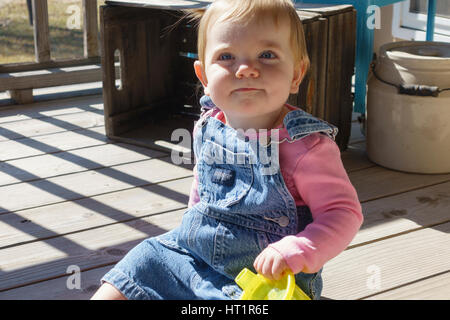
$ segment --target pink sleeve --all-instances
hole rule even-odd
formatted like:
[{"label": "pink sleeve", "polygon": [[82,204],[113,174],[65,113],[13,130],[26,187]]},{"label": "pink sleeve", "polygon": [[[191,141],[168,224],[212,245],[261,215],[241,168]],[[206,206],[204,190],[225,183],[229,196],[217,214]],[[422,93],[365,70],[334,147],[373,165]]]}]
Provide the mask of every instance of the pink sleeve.
[{"label": "pink sleeve", "polygon": [[356,191],[352,185],[343,166],[340,156],[340,152],[336,144],[326,136],[321,136],[320,141],[316,144],[302,157],[298,161],[293,176],[296,188],[303,200],[310,209],[314,220],[301,232],[296,235],[288,236],[270,246],[278,251],[285,259],[291,270],[295,273],[301,272],[312,273],[319,271],[325,263],[343,251],[354,237],[362,224],[363,218],[361,207]]},{"label": "pink sleeve", "polygon": [[189,200],[188,204],[188,208],[190,208],[200,201],[200,199],[198,193],[198,181],[197,166],[194,166],[193,172],[194,176],[194,178],[191,187]]}]

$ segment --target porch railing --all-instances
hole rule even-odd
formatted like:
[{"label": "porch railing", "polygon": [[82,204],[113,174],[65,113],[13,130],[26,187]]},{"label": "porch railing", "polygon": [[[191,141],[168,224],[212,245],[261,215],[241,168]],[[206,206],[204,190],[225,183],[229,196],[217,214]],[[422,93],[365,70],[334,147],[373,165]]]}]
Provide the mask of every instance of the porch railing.
[{"label": "porch railing", "polygon": [[47,87],[93,82],[102,80],[97,13],[97,0],[82,0],[82,10],[84,22],[83,35],[84,57],[80,58],[63,60],[52,60],[51,55],[49,31],[48,6],[47,0],[32,0],[32,9],[34,36],[35,58],[35,62],[21,63],[12,63],[0,65],[0,92],[4,91],[8,91],[13,102],[21,104],[25,103],[29,103],[33,101],[33,89]]}]

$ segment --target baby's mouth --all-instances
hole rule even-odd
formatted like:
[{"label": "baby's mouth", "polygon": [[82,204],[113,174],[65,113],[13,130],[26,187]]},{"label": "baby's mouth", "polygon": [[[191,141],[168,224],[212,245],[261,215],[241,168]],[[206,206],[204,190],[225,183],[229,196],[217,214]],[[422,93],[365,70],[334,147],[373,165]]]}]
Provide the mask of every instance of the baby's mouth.
[{"label": "baby's mouth", "polygon": [[232,91],[235,92],[254,92],[262,90],[260,89],[249,87],[245,87],[243,88],[239,88]]}]

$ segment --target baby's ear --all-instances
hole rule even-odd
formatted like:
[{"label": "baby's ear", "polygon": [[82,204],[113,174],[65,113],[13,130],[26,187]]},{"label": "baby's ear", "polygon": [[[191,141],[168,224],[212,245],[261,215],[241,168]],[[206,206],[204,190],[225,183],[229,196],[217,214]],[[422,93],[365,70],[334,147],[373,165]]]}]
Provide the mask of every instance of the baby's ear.
[{"label": "baby's ear", "polygon": [[197,59],[194,63],[194,67],[195,73],[197,77],[200,81],[202,84],[204,88],[204,93],[205,95],[209,95],[208,85],[206,75],[204,71],[203,64],[198,60]]},{"label": "baby's ear", "polygon": [[298,93],[299,87],[306,73],[306,69],[305,64],[302,60],[298,66],[294,67],[294,73],[291,85],[291,89],[289,93],[294,94]]}]

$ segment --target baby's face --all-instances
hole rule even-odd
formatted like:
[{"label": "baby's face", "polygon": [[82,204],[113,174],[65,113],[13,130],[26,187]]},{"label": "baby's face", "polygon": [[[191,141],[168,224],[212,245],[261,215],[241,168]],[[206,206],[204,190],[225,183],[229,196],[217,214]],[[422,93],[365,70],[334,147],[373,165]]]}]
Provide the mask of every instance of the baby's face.
[{"label": "baby's face", "polygon": [[230,118],[237,117],[250,119],[254,117],[270,117],[278,114],[288,98],[290,93],[296,93],[302,76],[300,68],[295,68],[294,60],[290,42],[290,29],[288,19],[280,19],[278,27],[270,17],[257,22],[255,21],[244,26],[235,22],[225,21],[211,23],[209,29],[205,53],[205,63],[204,67],[199,61],[195,63],[196,72],[203,84],[205,93],[210,96],[214,103]]}]

